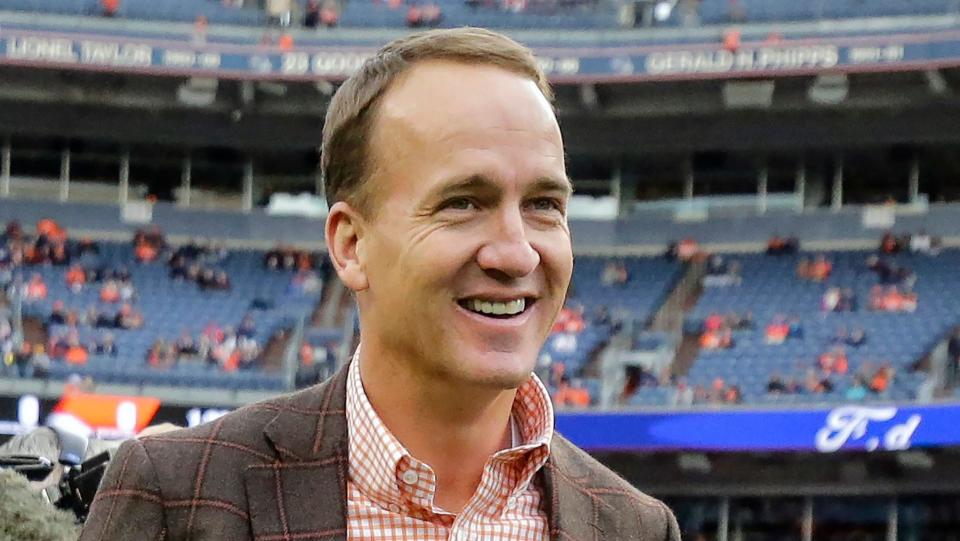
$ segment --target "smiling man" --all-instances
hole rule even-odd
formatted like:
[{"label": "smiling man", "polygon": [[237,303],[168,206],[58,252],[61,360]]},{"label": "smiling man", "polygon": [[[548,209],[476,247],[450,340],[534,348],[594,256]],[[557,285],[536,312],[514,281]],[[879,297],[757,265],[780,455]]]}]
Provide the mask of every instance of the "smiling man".
[{"label": "smiling man", "polygon": [[361,344],[352,362],[329,381],[302,392],[240,410],[210,425],[124,444],[103,482],[82,539],[155,539],[548,540],[679,540],[676,522],[665,505],[641,493],[553,431],[553,413],[546,390],[531,371],[563,301],[571,278],[573,259],[565,209],[572,190],[565,171],[563,145],[546,80],[529,51],[503,35],[467,28],[420,33],[388,44],[338,90],[331,103],[324,130],[322,165],[330,211],[325,228],[331,260],[340,278],[355,293],[360,311]]}]

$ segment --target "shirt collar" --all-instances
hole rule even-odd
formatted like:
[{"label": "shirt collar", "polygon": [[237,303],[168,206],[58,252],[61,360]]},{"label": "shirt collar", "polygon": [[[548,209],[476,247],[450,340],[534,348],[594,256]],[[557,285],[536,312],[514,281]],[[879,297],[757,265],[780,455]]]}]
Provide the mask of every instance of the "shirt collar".
[{"label": "shirt collar", "polygon": [[[386,509],[409,506],[402,489],[401,472],[413,462],[432,472],[429,466],[418,461],[396,438],[377,415],[364,390],[359,367],[358,350],[349,366],[346,394],[346,414],[349,438],[349,476],[355,486],[375,503]],[[513,446],[495,453],[488,462],[500,462],[512,466],[517,473],[514,486],[504,487],[510,496],[526,489],[533,477],[547,462],[553,433],[554,413],[548,391],[536,375],[532,375],[518,388],[512,409],[512,422],[515,426]]]}]

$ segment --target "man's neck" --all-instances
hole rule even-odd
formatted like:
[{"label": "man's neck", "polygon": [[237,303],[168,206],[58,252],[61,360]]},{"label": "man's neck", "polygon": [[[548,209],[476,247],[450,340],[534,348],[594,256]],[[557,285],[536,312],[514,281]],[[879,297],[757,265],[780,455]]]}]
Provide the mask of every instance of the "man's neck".
[{"label": "man's neck", "polygon": [[516,390],[465,389],[446,383],[439,383],[409,372],[398,365],[385,362],[364,362],[364,354],[361,350],[360,359],[361,379],[367,397],[384,424],[413,457],[430,465],[437,477],[435,504],[448,512],[459,513],[473,495],[481,480],[484,467],[492,454],[510,446],[511,434],[509,421]]}]

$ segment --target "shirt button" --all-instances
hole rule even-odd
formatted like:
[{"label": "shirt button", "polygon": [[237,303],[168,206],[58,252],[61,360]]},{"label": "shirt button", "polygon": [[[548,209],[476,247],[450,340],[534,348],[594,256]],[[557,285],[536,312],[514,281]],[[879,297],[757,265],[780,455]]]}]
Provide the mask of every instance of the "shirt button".
[{"label": "shirt button", "polygon": [[415,484],[419,479],[418,475],[413,469],[408,469],[402,473],[401,478],[403,482],[409,485]]}]

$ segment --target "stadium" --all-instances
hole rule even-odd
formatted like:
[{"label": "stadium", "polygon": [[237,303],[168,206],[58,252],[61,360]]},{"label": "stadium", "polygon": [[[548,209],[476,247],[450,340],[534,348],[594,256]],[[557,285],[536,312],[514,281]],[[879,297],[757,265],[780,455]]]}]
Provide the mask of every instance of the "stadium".
[{"label": "stadium", "polygon": [[359,341],[357,306],[325,255],[324,220],[328,211],[318,167],[324,115],[336,88],[382,45],[417,28],[479,26],[501,31],[531,48],[552,83],[574,193],[568,212],[576,257],[571,290],[535,369],[553,396],[558,431],[676,513],[683,540],[946,541],[960,539],[960,28],[960,2],[953,0],[511,0],[480,2],[473,0],[0,0],[0,284],[4,289],[0,323],[0,444],[65,416],[98,439],[118,441],[162,422],[189,427],[212,421],[238,407],[322,382],[349,361]]}]

